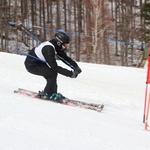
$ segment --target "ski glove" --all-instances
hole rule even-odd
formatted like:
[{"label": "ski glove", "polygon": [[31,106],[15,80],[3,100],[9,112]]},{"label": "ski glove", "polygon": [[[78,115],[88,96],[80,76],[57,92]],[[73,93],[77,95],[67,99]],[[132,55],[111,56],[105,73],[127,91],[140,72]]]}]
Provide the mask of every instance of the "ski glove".
[{"label": "ski glove", "polygon": [[76,78],[78,75],[78,73],[74,71],[70,71],[72,72],[71,78]]},{"label": "ski glove", "polygon": [[71,78],[76,78],[78,75],[79,74],[83,71],[79,68],[81,67],[77,67],[73,70],[75,71],[72,71],[72,75]]},{"label": "ski glove", "polygon": [[81,68],[77,66],[74,70],[76,73],[76,74],[80,74],[82,72]]}]

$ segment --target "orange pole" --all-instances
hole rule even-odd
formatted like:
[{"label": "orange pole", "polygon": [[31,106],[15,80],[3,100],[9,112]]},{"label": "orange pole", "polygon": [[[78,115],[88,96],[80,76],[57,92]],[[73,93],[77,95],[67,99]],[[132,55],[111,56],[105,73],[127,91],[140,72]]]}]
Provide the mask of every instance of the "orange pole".
[{"label": "orange pole", "polygon": [[[150,102],[150,93],[148,87],[149,82],[150,84],[150,43],[149,41],[148,50],[148,65],[147,74],[147,78],[146,85],[147,83],[146,87],[145,98],[144,106],[144,110],[143,123],[145,123],[145,128],[147,131],[148,123],[149,112]],[[148,103],[147,101],[148,98]]]},{"label": "orange pole", "polygon": [[148,96],[147,98],[148,92],[148,85],[150,82],[150,55],[149,57],[150,53],[150,44],[149,42],[148,49],[148,59],[147,72],[146,86],[145,96],[144,105],[143,121],[144,124],[145,122],[146,111],[146,107]]},{"label": "orange pole", "polygon": [[148,124],[149,113],[150,103],[150,95],[148,101],[146,116],[145,121],[145,130],[147,130]]},{"label": "orange pole", "polygon": [[144,108],[143,119],[143,123],[145,123],[146,110],[147,97],[148,93],[148,84],[146,82],[146,88],[145,95]]}]

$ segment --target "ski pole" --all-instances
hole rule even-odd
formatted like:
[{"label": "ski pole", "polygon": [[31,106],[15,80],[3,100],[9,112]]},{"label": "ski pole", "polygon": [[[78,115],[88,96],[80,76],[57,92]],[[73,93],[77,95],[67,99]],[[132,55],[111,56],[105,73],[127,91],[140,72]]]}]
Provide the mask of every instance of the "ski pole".
[{"label": "ski pole", "polygon": [[71,67],[73,69],[75,69],[75,67],[73,66],[61,57],[60,56],[56,54],[57,57],[67,65]]},{"label": "ski pole", "polygon": [[32,34],[26,29],[24,28],[26,27],[20,26],[22,30],[23,30],[34,39],[35,39],[39,44],[42,43],[39,39]]},{"label": "ski pole", "polygon": [[[20,26],[22,30],[23,30],[34,39],[40,44],[41,43],[42,43],[39,39],[32,34],[26,29],[25,30],[25,26],[24,28],[22,25]],[[16,48],[11,49],[13,48],[10,49],[17,51],[21,54],[28,56],[32,57],[33,58],[43,62],[44,61],[40,59],[31,55],[31,56],[30,55],[30,54],[24,52]],[[75,69],[75,67],[73,66],[68,62],[58,55],[56,56],[61,60],[67,65],[71,67],[73,69]],[[15,22],[11,22],[11,24],[14,23],[12,24],[17,24]],[[48,63],[45,61],[44,62],[50,67]],[[9,23],[10,25],[10,22]]]},{"label": "ski pole", "polygon": [[44,63],[46,63],[46,61],[44,61],[39,58],[29,54],[27,52],[23,52],[23,51],[14,47],[9,46],[7,47],[14,51],[18,52],[20,54],[31,57]]},{"label": "ski pole", "polygon": [[[40,43],[43,43],[41,41],[28,31],[22,26],[21,27],[22,29],[34,39]],[[73,66],[61,57],[58,55],[56,56],[61,60],[67,65],[71,67],[73,69],[75,69],[74,66]],[[46,62],[45,61],[45,63],[46,63]]]}]

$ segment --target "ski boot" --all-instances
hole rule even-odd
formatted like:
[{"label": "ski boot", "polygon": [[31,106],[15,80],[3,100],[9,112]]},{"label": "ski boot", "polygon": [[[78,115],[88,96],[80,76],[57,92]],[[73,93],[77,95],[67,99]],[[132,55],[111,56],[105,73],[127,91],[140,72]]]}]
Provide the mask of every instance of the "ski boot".
[{"label": "ski boot", "polygon": [[49,95],[43,91],[39,91],[38,95],[36,97],[46,100],[50,99],[49,98]]},{"label": "ski boot", "polygon": [[63,103],[63,100],[66,98],[60,93],[56,93],[52,94],[49,98],[51,100],[58,102]]}]

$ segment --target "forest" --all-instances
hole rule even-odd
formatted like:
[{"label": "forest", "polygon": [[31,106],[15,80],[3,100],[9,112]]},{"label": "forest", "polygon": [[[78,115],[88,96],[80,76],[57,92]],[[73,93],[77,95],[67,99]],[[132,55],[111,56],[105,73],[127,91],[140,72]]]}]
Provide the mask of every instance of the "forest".
[{"label": "forest", "polygon": [[67,50],[68,55],[77,61],[84,62],[102,64],[122,66],[142,67],[147,59],[148,55],[148,46],[150,34],[150,0],[0,0],[0,52],[13,52],[8,48],[11,46],[19,49],[24,52],[27,52],[41,42],[48,40],[54,37],[55,33],[58,29],[63,29],[68,33],[71,39],[71,42]]}]

